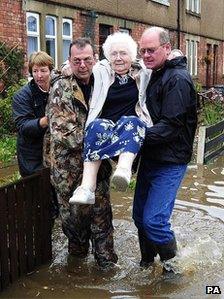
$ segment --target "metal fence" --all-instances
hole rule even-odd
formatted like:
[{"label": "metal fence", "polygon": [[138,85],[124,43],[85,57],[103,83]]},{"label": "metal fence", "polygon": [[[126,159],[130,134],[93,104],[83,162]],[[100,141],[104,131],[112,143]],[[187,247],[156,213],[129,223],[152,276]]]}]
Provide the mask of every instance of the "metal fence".
[{"label": "metal fence", "polygon": [[39,265],[49,262],[52,257],[51,228],[50,207],[50,190],[49,169],[44,169],[39,172],[31,176],[22,179],[14,183],[0,188],[0,278],[0,290],[4,289],[22,275],[33,271]]}]

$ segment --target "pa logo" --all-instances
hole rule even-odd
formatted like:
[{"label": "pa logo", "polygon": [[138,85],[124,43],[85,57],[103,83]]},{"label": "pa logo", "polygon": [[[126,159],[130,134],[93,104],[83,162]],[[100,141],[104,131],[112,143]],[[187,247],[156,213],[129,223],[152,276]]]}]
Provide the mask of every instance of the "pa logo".
[{"label": "pa logo", "polygon": [[221,294],[221,291],[219,286],[206,286],[206,294]]}]

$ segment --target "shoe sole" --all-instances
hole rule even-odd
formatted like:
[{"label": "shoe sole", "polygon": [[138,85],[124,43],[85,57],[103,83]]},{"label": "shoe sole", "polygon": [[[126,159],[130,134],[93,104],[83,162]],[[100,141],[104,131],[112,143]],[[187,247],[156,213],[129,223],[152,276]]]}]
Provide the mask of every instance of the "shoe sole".
[{"label": "shoe sole", "polygon": [[115,186],[116,190],[123,192],[127,190],[129,184],[128,183],[123,177],[119,176],[114,176],[111,181],[111,183]]},{"label": "shoe sole", "polygon": [[88,201],[83,202],[85,201],[78,200],[74,200],[70,199],[69,202],[69,204],[73,205],[78,204],[92,205],[95,204],[95,199],[92,200],[87,202]]}]

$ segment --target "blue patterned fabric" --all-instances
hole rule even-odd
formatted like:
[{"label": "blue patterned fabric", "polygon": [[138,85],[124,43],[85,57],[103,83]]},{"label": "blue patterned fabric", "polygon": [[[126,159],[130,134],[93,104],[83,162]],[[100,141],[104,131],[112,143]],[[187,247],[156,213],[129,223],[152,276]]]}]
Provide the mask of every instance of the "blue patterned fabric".
[{"label": "blue patterned fabric", "polygon": [[84,140],[84,162],[100,160],[111,158],[119,155],[124,152],[130,152],[136,154],[140,149],[143,143],[145,135],[146,127],[143,121],[141,121],[138,117],[134,116],[123,116],[115,123],[110,120],[106,119],[102,119],[98,118],[91,122],[87,128]]}]

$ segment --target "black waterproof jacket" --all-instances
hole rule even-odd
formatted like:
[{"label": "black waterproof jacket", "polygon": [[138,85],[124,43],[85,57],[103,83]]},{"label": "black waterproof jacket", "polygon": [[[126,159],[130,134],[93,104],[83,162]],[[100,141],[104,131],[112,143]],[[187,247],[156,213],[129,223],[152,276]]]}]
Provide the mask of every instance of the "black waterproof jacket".
[{"label": "black waterproof jacket", "polygon": [[48,97],[48,93],[41,91],[38,86],[33,79],[27,84],[23,87],[14,95],[13,100],[13,116],[16,126],[18,132],[17,143],[17,157],[19,166],[20,174],[23,176],[31,175],[32,174],[43,167],[43,138],[46,130],[39,126],[39,121],[45,114],[45,109],[47,102]]},{"label": "black waterproof jacket", "polygon": [[166,62],[164,67],[157,71],[153,71],[152,76],[147,89],[146,103],[154,125],[150,128],[147,129],[146,138],[142,150],[143,159],[146,159],[160,163],[166,163],[185,164],[191,161],[193,142],[197,124],[196,95],[193,83],[189,73],[186,68],[186,57],[178,57],[174,59]]}]

